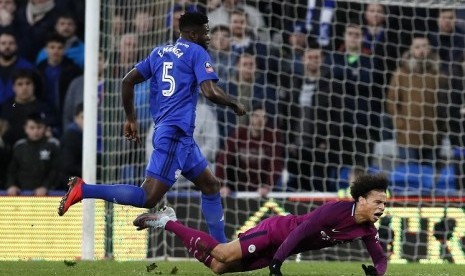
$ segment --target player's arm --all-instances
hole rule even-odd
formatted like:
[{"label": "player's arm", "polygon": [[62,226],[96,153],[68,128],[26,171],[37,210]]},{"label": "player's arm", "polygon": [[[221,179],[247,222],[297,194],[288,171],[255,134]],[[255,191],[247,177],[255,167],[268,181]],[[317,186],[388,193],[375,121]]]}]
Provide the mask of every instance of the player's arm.
[{"label": "player's arm", "polygon": [[243,104],[240,103],[236,100],[230,96],[220,87],[212,80],[204,80],[200,85],[201,90],[204,96],[211,101],[216,104],[228,106],[232,108],[237,115],[241,116],[246,114],[246,110]]},{"label": "player's arm", "polygon": [[317,237],[319,229],[321,228],[319,221],[319,214],[314,214],[312,217],[303,222],[291,232],[288,236],[280,246],[273,256],[273,260],[269,266],[270,271],[270,275],[282,275],[280,270],[281,265],[288,256],[291,255],[304,238],[309,237]]},{"label": "player's arm", "polygon": [[366,237],[363,240],[368,251],[372,259],[374,266],[368,266],[363,265],[362,267],[364,270],[366,275],[375,276],[381,276],[385,274],[387,266],[387,258],[385,253],[380,243],[376,233],[371,235]]},{"label": "player's arm", "polygon": [[137,128],[137,119],[135,114],[134,101],[134,86],[139,83],[146,81],[142,74],[134,67],[130,72],[126,74],[122,80],[122,97],[123,105],[126,116],[126,122],[124,126],[124,136],[129,140],[138,142],[140,145],[140,139],[138,135]]}]

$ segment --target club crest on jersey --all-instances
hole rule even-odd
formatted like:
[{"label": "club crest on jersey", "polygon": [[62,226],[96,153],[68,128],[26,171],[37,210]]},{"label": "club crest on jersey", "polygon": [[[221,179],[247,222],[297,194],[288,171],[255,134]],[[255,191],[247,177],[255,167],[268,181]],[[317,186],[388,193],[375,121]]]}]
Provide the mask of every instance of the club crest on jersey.
[{"label": "club crest on jersey", "polygon": [[207,73],[211,73],[214,72],[213,65],[212,67],[211,63],[207,62],[205,62],[205,69]]}]

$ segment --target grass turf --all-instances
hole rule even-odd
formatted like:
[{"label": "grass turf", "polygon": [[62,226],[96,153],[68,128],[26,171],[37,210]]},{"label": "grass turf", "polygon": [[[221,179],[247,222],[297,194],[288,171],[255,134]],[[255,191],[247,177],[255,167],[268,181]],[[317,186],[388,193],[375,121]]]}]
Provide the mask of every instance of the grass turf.
[{"label": "grass turf", "polygon": [[[0,275],[81,275],[85,276],[98,275],[122,275],[126,276],[137,275],[214,275],[205,266],[193,261],[174,261],[166,262],[162,261],[132,262],[100,261],[57,262],[45,261],[0,261]],[[306,275],[321,276],[332,275],[347,276],[364,275],[361,267],[361,263],[355,262],[306,262],[296,263],[292,261],[285,263],[282,268],[283,275]],[[465,265],[444,264],[438,265],[428,265],[415,263],[403,264],[392,264],[388,266],[388,275],[393,276],[401,275],[416,276],[454,276],[465,275]],[[227,274],[228,275],[268,275],[268,269],[257,270],[257,271],[241,273]],[[154,263],[158,266],[150,271],[146,268]]]}]

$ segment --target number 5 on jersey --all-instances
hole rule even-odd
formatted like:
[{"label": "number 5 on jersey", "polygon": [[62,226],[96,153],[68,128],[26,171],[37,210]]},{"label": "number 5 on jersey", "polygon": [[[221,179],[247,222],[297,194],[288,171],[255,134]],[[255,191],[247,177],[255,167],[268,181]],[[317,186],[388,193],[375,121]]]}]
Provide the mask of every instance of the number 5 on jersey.
[{"label": "number 5 on jersey", "polygon": [[169,74],[168,70],[173,69],[173,62],[164,62],[163,65],[163,69],[162,80],[163,82],[167,82],[169,84],[169,88],[167,89],[163,89],[162,92],[163,96],[169,97],[169,96],[173,95],[174,91],[175,91],[176,85],[174,78]]}]

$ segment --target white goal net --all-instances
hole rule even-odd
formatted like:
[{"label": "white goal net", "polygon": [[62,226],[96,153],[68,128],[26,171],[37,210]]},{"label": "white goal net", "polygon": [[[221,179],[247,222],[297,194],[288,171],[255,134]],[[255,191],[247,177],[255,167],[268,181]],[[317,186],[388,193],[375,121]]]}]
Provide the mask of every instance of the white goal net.
[{"label": "white goal net", "polygon": [[[463,199],[465,159],[465,96],[464,91],[465,1],[347,1],[325,0],[266,1],[224,0],[193,1],[109,0],[101,2],[101,48],[106,61],[103,100],[99,110],[102,120],[102,150],[98,171],[100,183],[119,183],[139,185],[144,179],[148,147],[126,143],[121,134],[124,117],[121,99],[121,78],[155,46],[170,43],[178,37],[177,20],[184,11],[197,10],[209,14],[212,40],[209,50],[222,87],[246,105],[250,111],[245,119],[235,117],[231,110],[215,106],[201,100],[199,104],[196,139],[215,173],[223,184],[226,232],[229,239],[272,214],[305,213],[327,201],[340,198],[349,200],[347,190],[351,179],[359,173],[385,173],[390,178],[390,201],[387,215],[381,221],[380,236],[392,262],[464,262],[465,217]],[[123,260],[151,257],[188,257],[188,253],[174,237],[161,232],[135,233],[130,225],[140,209],[107,204],[100,215],[105,219],[105,256]],[[181,180],[167,196],[167,202],[174,207],[182,221],[195,228],[206,230],[201,213],[199,194],[190,183]],[[300,259],[363,260],[368,258],[361,244],[356,243],[303,254]],[[135,101],[140,132],[144,142],[152,126],[148,107],[149,85],[144,83],[136,88]]]}]

